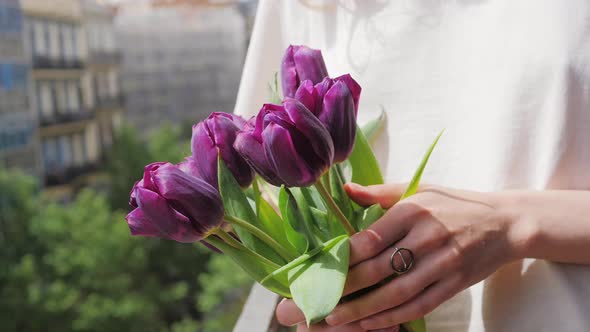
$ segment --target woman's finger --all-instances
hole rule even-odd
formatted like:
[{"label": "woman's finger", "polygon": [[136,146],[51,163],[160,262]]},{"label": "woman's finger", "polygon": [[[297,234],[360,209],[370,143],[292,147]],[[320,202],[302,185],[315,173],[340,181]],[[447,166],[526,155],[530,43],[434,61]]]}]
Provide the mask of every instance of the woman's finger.
[{"label": "woman's finger", "polygon": [[384,184],[380,185],[364,186],[354,183],[347,183],[344,187],[350,198],[358,204],[362,206],[369,206],[375,204],[379,204],[385,209],[389,208],[399,201],[407,185],[403,184]]},{"label": "woman's finger", "polygon": [[432,285],[423,292],[413,299],[397,307],[382,312],[368,318],[360,321],[360,325],[367,330],[374,330],[390,326],[394,324],[399,324],[420,318],[431,312],[442,303],[450,298],[455,294],[461,290],[461,284],[459,276],[452,276],[444,279]]},{"label": "woman's finger", "polygon": [[415,262],[415,266],[407,273],[399,276],[388,283],[358,298],[340,305],[326,318],[326,322],[330,325],[335,326],[341,325],[362,319],[380,312],[400,305],[416,296],[432,284],[442,279],[448,272],[456,269],[454,256],[455,252],[446,247],[434,252]]},{"label": "woman's finger", "polygon": [[344,296],[362,289],[369,287],[378,283],[396,273],[391,266],[391,256],[397,248],[406,248],[412,251],[414,257],[414,261],[418,261],[429,253],[441,248],[445,243],[448,237],[448,231],[441,228],[440,224],[431,222],[425,220],[416,223],[415,227],[402,239],[376,256],[360,263],[350,268],[345,285]]},{"label": "woman's finger", "polygon": [[276,315],[277,319],[282,325],[287,326],[293,326],[301,322],[305,322],[305,318],[301,310],[296,305],[293,300],[287,299],[283,299],[277,306],[276,311]]},{"label": "woman's finger", "polygon": [[[342,326],[335,327],[327,325],[325,322],[319,322],[321,323],[314,324],[309,327],[307,327],[306,323],[299,323],[298,325],[297,332],[363,332],[368,331],[360,326],[358,321],[356,322]],[[393,331],[397,332],[397,330],[392,330],[392,328],[387,328],[382,331]],[[379,329],[379,331],[383,329]]]},{"label": "woman's finger", "polygon": [[353,266],[360,262],[375,256],[395,243],[401,240],[419,220],[429,219],[430,215],[430,211],[425,210],[422,206],[416,203],[416,195],[397,204],[387,211],[385,215],[365,230],[355,234],[350,239],[350,265]]}]

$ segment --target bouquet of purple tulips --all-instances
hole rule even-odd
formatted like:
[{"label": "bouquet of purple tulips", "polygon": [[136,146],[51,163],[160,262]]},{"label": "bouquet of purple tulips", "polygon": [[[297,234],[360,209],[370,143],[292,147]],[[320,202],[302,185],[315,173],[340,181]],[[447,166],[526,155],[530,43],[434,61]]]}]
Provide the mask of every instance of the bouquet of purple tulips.
[{"label": "bouquet of purple tulips", "polygon": [[[214,113],[193,127],[192,155],[180,164],[160,162],[147,165],[142,179],[135,184],[131,193],[130,204],[134,209],[126,218],[132,235],[158,237],[183,242],[200,242],[229,256],[254,279],[271,291],[294,300],[304,314],[308,324],[319,322],[331,312],[341,299],[349,265],[349,236],[370,226],[385,213],[379,205],[363,207],[351,201],[345,193],[343,184],[350,181],[365,185],[384,183],[381,172],[367,139],[378,126],[379,118],[361,128],[355,123],[362,88],[349,74],[330,79],[320,51],[303,46],[289,46],[284,56],[281,69],[281,80],[284,99],[280,101],[276,79],[272,92],[275,103],[264,104],[257,115],[249,120],[227,113]],[[437,141],[437,137],[419,166],[403,198],[415,193],[424,167]],[[420,319],[403,325],[406,330],[416,332],[425,331],[424,321]]]}]

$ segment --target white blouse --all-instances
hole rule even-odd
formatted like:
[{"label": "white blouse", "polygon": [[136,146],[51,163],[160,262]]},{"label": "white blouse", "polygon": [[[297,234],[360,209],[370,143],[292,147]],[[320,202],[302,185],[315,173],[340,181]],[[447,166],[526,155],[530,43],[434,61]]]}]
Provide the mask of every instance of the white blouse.
[{"label": "white blouse", "polygon": [[[386,112],[386,120],[374,146],[387,181],[408,182],[427,147],[441,129],[447,128],[425,171],[423,181],[458,188],[487,191],[511,188],[534,189],[575,189],[590,190],[590,1],[584,0],[390,0],[262,0],[260,4],[237,100],[236,113],[251,116],[268,100],[267,84],[279,68],[283,51],[290,44],[302,44],[321,49],[331,76],[349,73],[363,86],[358,119],[362,122],[378,115],[382,105]],[[540,260],[527,259],[504,267],[485,280],[460,293],[427,317],[428,332],[451,331],[590,331],[590,266],[558,264]]]}]

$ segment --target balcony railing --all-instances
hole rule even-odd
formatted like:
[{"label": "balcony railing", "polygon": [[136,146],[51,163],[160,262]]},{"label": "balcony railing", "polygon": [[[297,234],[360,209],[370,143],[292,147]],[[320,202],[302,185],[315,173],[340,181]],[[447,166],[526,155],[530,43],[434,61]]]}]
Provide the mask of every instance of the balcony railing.
[{"label": "balcony railing", "polygon": [[53,114],[50,116],[42,116],[40,119],[40,126],[44,127],[81,121],[93,118],[94,116],[94,112],[90,111],[76,110],[72,110],[74,111],[61,112]]},{"label": "balcony railing", "polygon": [[46,186],[53,186],[66,184],[71,182],[78,177],[82,175],[88,174],[94,172],[98,169],[98,165],[95,163],[89,163],[91,162],[78,166],[73,166],[63,169],[45,169],[44,180]]},{"label": "balcony railing", "polygon": [[248,332],[252,331],[271,332],[285,332],[294,331],[294,329],[280,325],[277,321],[274,314],[276,306],[279,300],[279,296],[269,291],[259,284],[254,284],[252,288],[238,320],[232,332]]},{"label": "balcony railing", "polygon": [[89,63],[96,64],[120,64],[122,59],[122,54],[118,51],[95,51],[90,51]]},{"label": "balcony railing", "polygon": [[33,67],[36,69],[80,69],[84,68],[85,62],[81,59],[74,59],[56,58],[44,56],[33,56]]},{"label": "balcony railing", "polygon": [[125,99],[124,95],[120,94],[113,96],[109,96],[97,97],[96,102],[97,109],[98,108],[108,108],[121,107],[124,105]]}]

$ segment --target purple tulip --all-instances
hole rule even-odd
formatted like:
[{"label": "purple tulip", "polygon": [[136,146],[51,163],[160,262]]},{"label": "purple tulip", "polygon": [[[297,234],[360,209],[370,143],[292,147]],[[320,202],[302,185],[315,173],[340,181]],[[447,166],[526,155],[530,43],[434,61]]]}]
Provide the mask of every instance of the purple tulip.
[{"label": "purple tulip", "polygon": [[186,243],[198,241],[208,236],[211,231],[221,225],[224,213],[222,200],[216,189],[203,180],[183,171],[187,165],[175,165],[168,163],[153,163],[145,167],[143,179],[135,184],[131,193],[130,205],[136,209],[127,215],[126,219],[132,235],[138,235],[164,238]]},{"label": "purple tulip", "polygon": [[234,145],[234,147],[255,171],[259,174],[268,182],[279,187],[282,182],[278,177],[271,163],[266,159],[266,155],[262,143],[262,125],[256,126],[257,120],[260,116],[258,117],[254,117],[245,125],[243,130],[238,133]]},{"label": "purple tulip", "polygon": [[284,97],[294,97],[295,93],[301,82],[309,79],[314,85],[320,82],[329,75],[320,50],[312,49],[306,46],[298,46],[290,45],[285,52],[281,66],[281,80]]},{"label": "purple tulip", "polygon": [[255,125],[251,122],[237,136],[234,147],[259,174],[268,182],[277,186],[282,184],[292,187],[298,187],[312,185],[324,173],[331,164],[333,157],[334,149],[330,134],[318,119],[301,103],[294,99],[286,98],[282,105],[264,104],[255,120]]},{"label": "purple tulip", "polygon": [[340,162],[345,160],[349,155],[354,145],[356,133],[356,119],[361,89],[360,85],[348,74],[333,79],[329,78],[324,79],[319,83],[314,85],[312,81],[307,80],[302,83],[296,91],[295,98],[304,104],[310,111],[316,115],[329,131],[333,141],[334,147],[334,158],[333,162]]},{"label": "purple tulip", "polygon": [[242,129],[246,122],[244,119],[239,116],[227,113],[215,112],[210,115],[207,119],[193,126],[193,133],[191,142],[192,154],[192,159],[196,167],[197,171],[205,181],[216,187],[218,186],[218,155],[220,155],[225,164],[235,177],[240,186],[245,187],[249,186],[252,182],[254,178],[254,172],[242,157],[237,153],[233,147],[237,132]]}]

